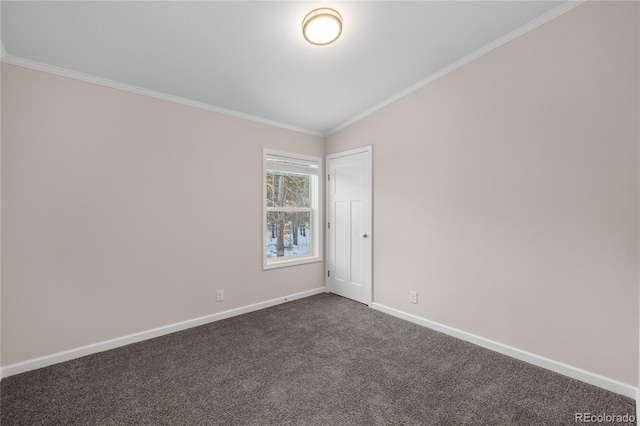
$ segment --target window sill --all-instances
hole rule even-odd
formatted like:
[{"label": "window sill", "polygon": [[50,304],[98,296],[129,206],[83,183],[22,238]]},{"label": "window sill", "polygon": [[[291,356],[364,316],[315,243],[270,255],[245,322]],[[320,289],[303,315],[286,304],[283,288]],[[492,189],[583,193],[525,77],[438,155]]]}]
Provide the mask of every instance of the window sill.
[{"label": "window sill", "polygon": [[271,260],[263,262],[263,270],[267,270],[300,265],[312,263],[321,262],[323,258],[320,256],[309,256],[305,257],[301,257],[283,260]]}]

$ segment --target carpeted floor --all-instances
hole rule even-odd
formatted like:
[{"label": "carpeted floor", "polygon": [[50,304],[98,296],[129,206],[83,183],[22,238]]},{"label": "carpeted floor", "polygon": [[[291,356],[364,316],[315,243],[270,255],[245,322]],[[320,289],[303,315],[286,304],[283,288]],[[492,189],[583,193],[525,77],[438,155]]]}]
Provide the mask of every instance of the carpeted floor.
[{"label": "carpeted floor", "polygon": [[134,425],[509,425],[575,425],[574,412],[635,415],[635,401],[395,318],[338,296],[322,294],[267,309],[3,379],[0,385],[1,396],[0,419],[2,425]]}]

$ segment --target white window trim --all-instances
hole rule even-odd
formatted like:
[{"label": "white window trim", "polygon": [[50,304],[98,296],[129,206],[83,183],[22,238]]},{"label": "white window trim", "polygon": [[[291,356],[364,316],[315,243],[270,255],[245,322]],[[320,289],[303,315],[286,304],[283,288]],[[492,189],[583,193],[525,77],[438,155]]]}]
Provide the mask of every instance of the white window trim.
[{"label": "white window trim", "polygon": [[[322,238],[323,211],[320,207],[320,195],[323,189],[323,159],[320,157],[315,157],[263,148],[263,180],[262,185],[263,189],[262,204],[262,231],[261,242],[263,249],[263,270],[267,270],[311,263],[322,261]],[[313,187],[317,190],[311,190],[310,198],[311,204],[311,246],[309,254],[289,256],[285,258],[268,258],[265,238],[267,234],[267,211],[281,211],[281,209],[267,208],[267,155],[283,157],[298,161],[313,162],[318,164],[318,172],[316,176],[312,176]],[[290,208],[286,210],[293,211],[309,211],[309,208]]]}]

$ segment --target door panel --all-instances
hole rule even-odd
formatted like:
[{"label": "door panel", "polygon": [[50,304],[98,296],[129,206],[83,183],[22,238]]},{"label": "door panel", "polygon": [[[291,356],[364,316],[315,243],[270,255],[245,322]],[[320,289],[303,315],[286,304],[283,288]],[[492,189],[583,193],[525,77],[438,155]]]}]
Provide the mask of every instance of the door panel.
[{"label": "door panel", "polygon": [[335,193],[340,194],[347,194],[362,191],[362,170],[360,164],[354,162],[347,164],[336,164],[334,171],[334,179]]},{"label": "door panel", "polygon": [[363,285],[363,272],[362,274],[363,254],[366,240],[360,236],[363,234],[362,227],[363,218],[362,215],[362,201],[358,200],[355,200],[351,202],[351,223],[352,229],[350,242],[351,241],[352,246],[351,251],[351,273],[350,282],[354,285]]},{"label": "door panel", "polygon": [[329,156],[327,161],[328,177],[328,207],[329,227],[327,236],[328,242],[328,266],[327,289],[331,292],[369,305],[371,301],[371,168],[371,147]]},{"label": "door panel", "polygon": [[347,232],[349,225],[347,218],[345,216],[345,204],[342,200],[335,203],[335,217],[334,221],[333,242],[331,246],[333,248],[335,261],[333,266],[334,272],[333,278],[342,282],[346,281],[346,270],[348,265],[346,265],[346,254],[348,250],[349,240],[347,237]]}]

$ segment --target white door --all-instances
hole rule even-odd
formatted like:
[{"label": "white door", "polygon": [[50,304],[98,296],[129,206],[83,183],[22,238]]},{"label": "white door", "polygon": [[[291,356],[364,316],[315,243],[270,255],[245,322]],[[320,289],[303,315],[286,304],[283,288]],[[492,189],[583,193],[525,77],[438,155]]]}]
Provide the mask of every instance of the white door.
[{"label": "white door", "polygon": [[328,217],[327,242],[328,251],[327,274],[327,291],[368,305],[372,303],[371,274],[371,249],[372,245],[371,226],[371,146],[346,152],[327,156]]}]

